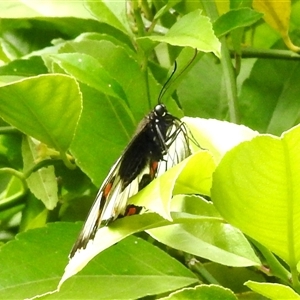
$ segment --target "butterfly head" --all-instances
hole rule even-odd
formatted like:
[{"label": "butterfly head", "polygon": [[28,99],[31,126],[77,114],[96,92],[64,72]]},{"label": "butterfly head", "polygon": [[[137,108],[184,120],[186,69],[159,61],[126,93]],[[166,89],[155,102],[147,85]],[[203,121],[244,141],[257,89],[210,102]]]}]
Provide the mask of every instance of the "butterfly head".
[{"label": "butterfly head", "polygon": [[154,113],[156,117],[161,118],[159,117],[164,117],[167,113],[168,112],[166,106],[163,104],[159,104],[155,106],[154,109]]}]

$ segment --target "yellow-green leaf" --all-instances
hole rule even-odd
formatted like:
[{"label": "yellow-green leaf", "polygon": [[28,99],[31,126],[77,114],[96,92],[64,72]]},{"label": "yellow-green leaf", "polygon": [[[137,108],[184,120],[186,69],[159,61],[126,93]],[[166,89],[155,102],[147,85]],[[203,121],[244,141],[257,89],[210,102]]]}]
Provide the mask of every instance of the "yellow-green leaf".
[{"label": "yellow-green leaf", "polygon": [[289,0],[285,1],[269,0],[260,1],[262,0],[254,0],[253,5],[254,9],[260,12],[264,13],[264,18],[266,22],[273,28],[280,33],[287,47],[291,50],[296,52],[300,52],[300,47],[295,46],[290,39],[288,32],[289,30],[289,26],[291,10],[291,1]]}]

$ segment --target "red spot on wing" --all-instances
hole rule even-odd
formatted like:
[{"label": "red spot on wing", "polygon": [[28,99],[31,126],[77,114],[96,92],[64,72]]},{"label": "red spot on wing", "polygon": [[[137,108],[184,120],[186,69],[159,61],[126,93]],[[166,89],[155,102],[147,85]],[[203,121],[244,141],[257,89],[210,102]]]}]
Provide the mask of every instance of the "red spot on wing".
[{"label": "red spot on wing", "polygon": [[152,161],[150,165],[150,175],[151,179],[154,179],[155,175],[157,171],[158,165],[158,161]]},{"label": "red spot on wing", "polygon": [[138,214],[141,212],[142,208],[141,206],[137,206],[132,204],[129,204],[126,208],[126,210],[124,214],[124,216],[130,216]]},{"label": "red spot on wing", "polygon": [[104,188],[103,193],[103,197],[106,198],[107,198],[107,197],[111,190],[113,183],[113,181],[109,182],[108,182],[106,186]]},{"label": "red spot on wing", "polygon": [[135,207],[132,207],[128,208],[128,209],[126,213],[126,216],[130,216],[136,214],[137,212],[137,211]]}]

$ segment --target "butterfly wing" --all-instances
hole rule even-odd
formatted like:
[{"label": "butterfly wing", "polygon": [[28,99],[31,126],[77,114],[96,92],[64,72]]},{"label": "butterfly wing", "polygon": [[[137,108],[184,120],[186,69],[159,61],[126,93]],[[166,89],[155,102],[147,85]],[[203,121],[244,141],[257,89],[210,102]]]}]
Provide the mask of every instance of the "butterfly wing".
[{"label": "butterfly wing", "polygon": [[129,198],[134,195],[152,181],[152,180],[190,155],[190,150],[188,142],[186,126],[181,121],[167,112],[166,108],[162,105],[159,105],[155,108],[164,109],[163,111],[153,111],[141,121],[135,134],[131,141],[121,156],[113,166],[100,188],[90,212],[81,232],[71,251],[70,255],[71,259],[79,249],[85,249],[89,241],[93,239],[98,229],[119,217],[129,214],[126,210]]}]

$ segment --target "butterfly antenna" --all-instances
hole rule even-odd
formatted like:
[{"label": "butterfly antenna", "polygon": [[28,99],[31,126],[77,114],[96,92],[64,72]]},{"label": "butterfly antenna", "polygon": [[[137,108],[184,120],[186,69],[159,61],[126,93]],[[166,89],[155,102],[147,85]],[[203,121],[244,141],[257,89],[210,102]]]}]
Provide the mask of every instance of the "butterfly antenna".
[{"label": "butterfly antenna", "polygon": [[178,75],[174,80],[173,82],[175,82],[181,75],[182,74],[188,69],[193,62],[196,57],[198,53],[198,51],[199,50],[195,49],[195,52],[192,58],[189,62],[184,68]]},{"label": "butterfly antenna", "polygon": [[[172,72],[172,73],[168,79],[165,83],[160,92],[158,99],[158,104],[161,104],[161,100],[165,93],[167,89],[169,83],[176,71],[177,67],[177,63],[175,60],[174,64],[174,68]],[[196,57],[198,53],[198,51],[199,50],[195,49],[195,52],[191,60],[190,61],[178,75],[174,80],[173,83],[181,76],[181,74],[185,72],[190,66]]]},{"label": "butterfly antenna", "polygon": [[168,79],[164,84],[162,88],[158,97],[158,104],[161,104],[161,100],[167,89],[167,87],[169,83],[176,71],[177,67],[177,63],[175,60],[174,64],[174,68],[172,72],[172,73]]}]

